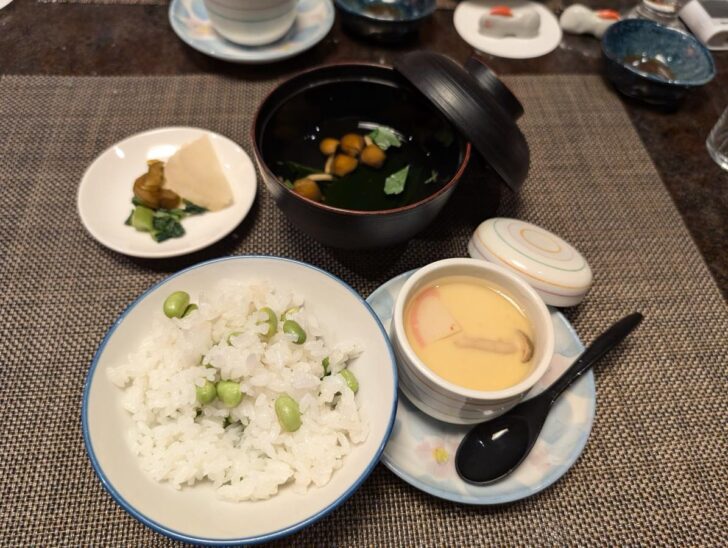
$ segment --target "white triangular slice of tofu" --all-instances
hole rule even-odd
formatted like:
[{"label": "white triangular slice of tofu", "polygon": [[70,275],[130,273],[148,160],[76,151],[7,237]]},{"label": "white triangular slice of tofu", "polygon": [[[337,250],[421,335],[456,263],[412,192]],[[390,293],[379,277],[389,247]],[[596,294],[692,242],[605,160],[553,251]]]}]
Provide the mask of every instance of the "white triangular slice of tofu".
[{"label": "white triangular slice of tofu", "polygon": [[180,148],[167,162],[164,167],[165,181],[164,187],[174,191],[184,199],[212,211],[220,210],[230,205],[233,200],[231,189],[223,171],[213,145],[208,136],[204,136]]}]

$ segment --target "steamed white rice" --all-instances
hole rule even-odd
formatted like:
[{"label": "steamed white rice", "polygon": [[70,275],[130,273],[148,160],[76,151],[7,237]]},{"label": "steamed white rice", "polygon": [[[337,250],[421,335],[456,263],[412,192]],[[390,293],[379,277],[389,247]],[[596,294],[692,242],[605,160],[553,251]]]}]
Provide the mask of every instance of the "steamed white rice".
[{"label": "steamed white rice", "polygon": [[[167,319],[160,310],[150,320],[150,333],[129,356],[127,361],[109,370],[110,379],[123,390],[123,407],[134,417],[129,437],[131,448],[139,458],[142,469],[154,479],[179,488],[209,479],[221,498],[235,501],[265,499],[275,495],[282,485],[290,483],[295,491],[304,492],[311,486],[324,486],[341,466],[346,455],[367,437],[367,424],[362,417],[355,396],[339,373],[361,350],[352,342],[328,345],[318,321],[334,326],[337,318],[317,318],[310,314],[300,296],[279,292],[264,281],[250,284],[226,279],[194,300],[200,308],[181,319]],[[268,306],[278,314],[292,307],[301,307],[291,317],[306,330],[307,342],[298,346],[280,330],[267,342],[261,335],[268,327],[259,323],[264,317],[258,310]],[[243,400],[231,411],[218,400],[201,407],[197,401],[195,388],[207,381],[230,380],[240,382]],[[291,395],[300,405],[302,425],[295,433],[281,430],[273,405],[282,392]],[[322,360],[328,356],[331,375],[324,376]]]}]

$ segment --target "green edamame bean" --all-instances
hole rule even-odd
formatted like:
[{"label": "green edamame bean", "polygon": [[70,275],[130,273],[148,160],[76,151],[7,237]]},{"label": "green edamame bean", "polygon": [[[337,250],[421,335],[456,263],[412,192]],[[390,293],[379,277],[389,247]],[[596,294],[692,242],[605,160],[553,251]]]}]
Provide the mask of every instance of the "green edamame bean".
[{"label": "green edamame bean", "polygon": [[196,386],[196,396],[197,400],[200,404],[205,405],[210,403],[217,397],[216,387],[214,383],[208,380],[206,380],[203,386]]},{"label": "green edamame bean", "polygon": [[188,306],[190,298],[189,294],[183,291],[176,291],[168,296],[164,302],[163,307],[163,311],[166,316],[173,319],[174,317],[181,318]]},{"label": "green edamame bean", "polygon": [[258,324],[268,323],[268,328],[267,332],[263,334],[265,337],[269,338],[276,334],[278,321],[275,312],[271,308],[267,307],[263,307],[258,311],[263,313],[267,316],[265,320],[259,321]]},{"label": "green edamame bean", "polygon": [[286,320],[283,324],[283,332],[289,335],[295,336],[294,344],[303,344],[306,340],[307,337],[305,332],[297,322],[293,320]]},{"label": "green edamame bean", "polygon": [[298,404],[292,397],[287,394],[281,394],[276,400],[275,405],[275,409],[280,425],[285,431],[292,432],[297,431],[301,425],[301,415]]},{"label": "green edamame bean", "polygon": [[186,308],[182,316],[182,317],[186,317],[187,316],[194,311],[198,309],[198,305],[194,304],[189,304]]},{"label": "green edamame bean", "polygon": [[330,369],[329,371],[330,363],[329,357],[325,357],[322,361],[322,365],[324,370],[324,376],[326,376],[330,374]]},{"label": "green edamame bean", "polygon": [[235,331],[235,332],[230,333],[227,338],[227,343],[228,345],[232,345],[231,339],[241,334],[241,332],[239,332]]},{"label": "green edamame bean", "polygon": [[345,369],[340,372],[340,374],[344,379],[347,385],[352,391],[352,392],[356,394],[359,388],[359,384],[358,381],[352,372],[347,369]]},{"label": "green edamame bean", "polygon": [[240,384],[233,381],[219,381],[216,386],[217,395],[224,405],[231,408],[236,406],[241,402],[243,395],[240,389]]},{"label": "green edamame bean", "polygon": [[288,317],[289,315],[293,315],[294,314],[300,310],[300,307],[296,306],[287,309],[281,314],[280,319],[281,321],[285,321]]},{"label": "green edamame bean", "polygon": [[132,213],[131,220],[131,224],[137,231],[150,232],[154,230],[153,224],[154,212],[152,209],[142,206],[136,206]]}]

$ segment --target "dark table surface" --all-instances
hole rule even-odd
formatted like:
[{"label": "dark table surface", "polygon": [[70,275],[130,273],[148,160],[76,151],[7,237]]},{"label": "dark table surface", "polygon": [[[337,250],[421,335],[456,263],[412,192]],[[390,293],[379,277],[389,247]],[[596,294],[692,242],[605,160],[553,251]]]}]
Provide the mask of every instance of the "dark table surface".
[{"label": "dark table surface", "polygon": [[[224,73],[252,79],[266,79],[285,76],[306,68],[335,61],[352,60],[389,63],[403,52],[413,49],[426,49],[445,53],[461,62],[474,52],[457,34],[452,24],[452,11],[439,9],[425,25],[416,41],[397,47],[384,47],[354,38],[344,32],[338,20],[328,36],[314,48],[288,61],[260,66],[235,65],[209,58],[191,49],[178,39],[169,25],[166,5],[116,5],[57,3],[41,3],[34,0],[17,0],[0,11],[0,74],[93,75],[149,75],[207,73]],[[660,111],[625,99],[624,104],[641,138],[724,295],[728,298],[728,172],[722,171],[707,154],[704,142],[711,128],[728,102],[728,52],[715,52],[717,77],[710,83],[689,95],[675,112]],[[543,57],[527,60],[511,60],[482,55],[484,61],[501,74],[598,73],[601,69],[598,42],[592,38],[567,36],[557,50]],[[633,2],[595,2],[597,6],[627,7]],[[557,0],[550,0],[549,7],[558,8]]]}]

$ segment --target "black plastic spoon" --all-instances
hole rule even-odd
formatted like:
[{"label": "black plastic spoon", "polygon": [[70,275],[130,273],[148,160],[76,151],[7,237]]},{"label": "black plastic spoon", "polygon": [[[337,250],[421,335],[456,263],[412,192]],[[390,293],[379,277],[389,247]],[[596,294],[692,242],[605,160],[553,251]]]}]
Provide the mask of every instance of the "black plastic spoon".
[{"label": "black plastic spoon", "polygon": [[559,379],[541,394],[516,406],[508,412],[492,420],[477,425],[465,436],[458,448],[455,458],[455,464],[458,475],[469,484],[486,485],[499,480],[516,469],[529,453],[537,439],[551,407],[565,389],[569,386],[609,351],[620,343],[644,319],[641,313],[633,313],[618,321],[596,339],[592,343]]}]

